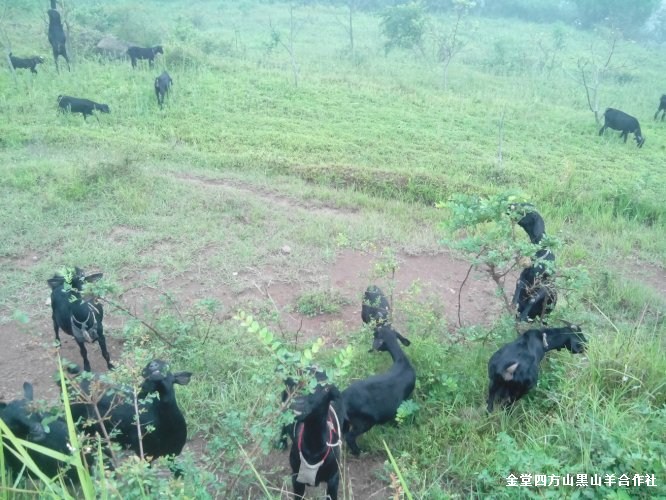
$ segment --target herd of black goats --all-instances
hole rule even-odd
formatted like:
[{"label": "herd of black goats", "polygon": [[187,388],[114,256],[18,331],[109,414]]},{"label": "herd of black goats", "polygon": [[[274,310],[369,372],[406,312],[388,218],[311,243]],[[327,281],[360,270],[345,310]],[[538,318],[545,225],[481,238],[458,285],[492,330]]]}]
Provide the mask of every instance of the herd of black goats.
[{"label": "herd of black goats", "polygon": [[[356,439],[375,425],[393,421],[402,402],[409,398],[415,386],[416,372],[399,344],[409,346],[411,342],[394,329],[391,323],[389,301],[378,287],[371,286],[365,292],[362,307],[362,319],[374,332],[373,351],[388,351],[394,362],[388,371],[353,383],[342,392],[327,382],[326,373],[314,368],[308,373],[319,382],[313,394],[301,395],[303,387],[292,379],[286,379],[282,400],[295,414],[294,422],[283,430],[283,444],[289,435],[292,440],[290,459],[294,494],[301,499],[307,486],[327,482],[327,496],[335,500],[338,492],[340,447],[343,437],[354,456],[360,453]],[[109,385],[96,376],[86,378],[77,366],[68,368],[73,393],[70,397],[71,412],[81,431],[91,435],[100,434],[128,449],[151,460],[162,456],[173,457],[181,453],[187,437],[186,421],[176,402],[174,384],[188,384],[192,373],[186,372],[172,373],[165,361],[153,360],[145,367],[138,397],[139,433],[135,421],[137,410],[128,388]],[[572,353],[584,353],[586,339],[577,325],[567,327],[530,329],[494,353],[488,363],[489,386],[486,411],[492,412],[496,400],[512,404],[533,389],[537,383],[540,363],[547,351],[565,348]],[[59,343],[59,329],[74,337],[83,359],[84,373],[91,370],[85,343],[98,342],[109,369],[113,368],[103,332],[103,307],[95,298],[82,295],[84,285],[100,279],[102,274],[87,275],[76,267],[70,277],[57,275],[49,280],[54,331]],[[533,244],[540,246],[531,265],[521,272],[512,301],[520,321],[543,320],[556,306],[557,294],[550,278],[555,257],[551,250],[541,245],[545,232],[544,220],[532,205],[511,204],[508,213],[526,232]],[[42,425],[43,414],[32,407],[33,387],[25,382],[23,399],[0,404],[0,417],[17,437],[65,453],[70,453],[66,423],[61,417],[52,422],[47,433]],[[626,143],[628,133],[633,133],[639,148],[644,142],[638,121],[621,111],[608,108],[600,135],[609,127],[621,131]],[[69,65],[63,28],[55,0],[51,0],[48,34],[56,64],[61,55]],[[59,96],[59,109],[83,114],[84,119],[96,110],[108,114],[108,105],[69,96]],[[30,451],[31,458],[47,476],[53,477],[60,472],[61,463],[41,453]],[[163,53],[161,45],[151,48],[131,47],[127,50],[134,68],[138,59],[147,59],[152,64],[156,54]],[[155,81],[155,91],[160,108],[173,81],[165,70]],[[41,57],[22,59],[9,54],[14,68],[27,68],[36,74],[36,65],[44,61]],[[5,441],[5,462],[9,469],[20,472],[23,465]],[[666,115],[666,95],[662,95],[655,118]],[[93,386],[104,386],[104,395],[92,401]],[[77,481],[76,473],[69,468],[64,474],[72,483]]]},{"label": "herd of black goats", "polygon": [[[66,49],[66,38],[60,14],[56,8],[56,0],[50,0],[52,8],[47,11],[49,19],[48,34],[48,40],[51,45],[56,69],[59,73],[58,57],[62,56],[66,62],[68,68],[71,72],[69,57]],[[89,116],[93,116],[93,111],[98,111],[102,113],[111,113],[108,104],[101,104],[88,99],[61,95],[57,99],[59,111],[68,111],[72,113],[82,113],[84,120]],[[148,60],[151,67],[157,54],[163,54],[163,48],[159,45],[154,47],[146,48],[131,46],[127,49],[127,53],[131,60],[132,67],[136,68],[137,60]],[[154,80],[154,88],[159,108],[163,107],[164,100],[174,82],[166,70]],[[15,57],[10,51],[9,58],[13,69],[30,69],[32,73],[37,73],[36,66],[44,62],[44,58],[40,56],[35,56],[28,58]]]},{"label": "herd of black goats", "polygon": [[[604,123],[599,132],[600,137],[607,128],[620,131],[625,144],[629,133],[633,134],[639,148],[643,146],[645,139],[641,132],[640,124],[636,118],[622,111],[608,107],[604,113]],[[48,10],[49,21],[48,40],[52,47],[56,70],[59,71],[58,64],[58,57],[62,56],[65,60],[70,71],[69,59],[66,49],[66,39],[60,15],[56,8],[57,0],[50,0],[52,8]],[[84,119],[88,116],[93,116],[93,111],[98,111],[102,113],[111,113],[108,104],[101,104],[89,99],[60,95],[57,100],[59,110],[82,114]],[[164,54],[162,46],[158,46],[146,48],[131,46],[127,49],[127,54],[130,58],[132,67],[136,67],[137,60],[148,60],[151,67],[157,54]],[[166,70],[154,80],[154,89],[159,107],[163,107],[164,100],[174,82]],[[32,73],[37,73],[36,66],[44,61],[43,57],[35,56],[28,58],[17,57],[10,53],[9,58],[13,69],[30,69]],[[663,122],[666,111],[666,93],[660,97],[659,107],[654,116],[655,121],[661,111]]]},{"label": "herd of black goats", "polygon": [[[186,422],[176,400],[174,384],[188,384],[192,373],[186,372],[172,373],[167,363],[156,358],[143,369],[140,389],[135,396],[127,387],[112,384],[98,375],[92,374],[85,343],[98,342],[109,371],[114,368],[107,348],[103,330],[104,309],[94,294],[85,292],[84,287],[103,278],[101,273],[86,275],[82,269],[76,267],[66,275],[57,274],[47,280],[51,293],[52,318],[56,341],[60,342],[59,330],[72,336],[78,344],[83,361],[83,373],[77,365],[67,367],[68,389],[71,413],[80,431],[90,436],[98,435],[150,460],[163,456],[168,458],[175,473],[181,473],[172,459],[181,453],[187,438]],[[389,370],[354,382],[342,392],[328,382],[326,372],[313,367],[301,374],[300,382],[287,377],[281,403],[295,414],[293,422],[282,429],[281,445],[285,448],[288,436],[293,440],[289,457],[294,494],[301,499],[307,486],[327,482],[327,496],[337,499],[341,446],[343,438],[353,455],[361,454],[356,439],[376,425],[388,423],[395,418],[401,404],[411,396],[416,382],[416,372],[400,345],[409,346],[411,342],[392,327],[390,302],[377,286],[371,285],[364,293],[361,314],[362,320],[374,333],[371,351],[387,351],[394,362]],[[491,413],[496,400],[510,406],[537,385],[540,362],[549,350],[566,348],[572,353],[584,353],[586,340],[578,326],[570,324],[566,327],[530,329],[494,353],[488,363],[489,386],[486,410]],[[522,271],[517,282],[512,302],[519,321],[543,320],[555,307],[557,294],[551,279],[554,254],[542,244],[545,233],[545,222],[532,204],[514,203],[508,206],[507,214],[524,229],[533,244],[538,247],[531,264]],[[33,386],[25,382],[23,399],[0,404],[0,417],[17,437],[65,453],[70,453],[66,421],[61,417],[50,423],[48,433],[42,426],[43,414],[32,406]],[[62,463],[35,451],[30,451],[31,458],[48,477],[60,474]],[[22,470],[22,463],[5,441],[5,463],[14,472]],[[309,378],[318,381],[314,393],[304,394],[304,381]],[[63,472],[72,483],[77,482],[77,474],[70,469]],[[137,413],[140,429],[136,424]]]}]

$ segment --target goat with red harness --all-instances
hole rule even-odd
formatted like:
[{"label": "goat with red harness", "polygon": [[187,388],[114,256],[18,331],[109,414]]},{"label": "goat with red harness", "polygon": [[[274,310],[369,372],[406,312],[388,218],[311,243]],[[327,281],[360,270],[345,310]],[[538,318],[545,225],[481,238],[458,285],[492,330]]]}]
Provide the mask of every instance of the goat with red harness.
[{"label": "goat with red harness", "polygon": [[344,413],[340,391],[333,385],[323,386],[319,385],[313,394],[306,397],[302,405],[302,412],[296,416],[296,425],[294,431],[294,439],[290,452],[290,463],[292,470],[292,481],[295,497],[299,499],[303,498],[306,485],[317,486],[322,482],[327,482],[326,493],[331,500],[337,500],[339,481],[339,462],[341,443],[341,432],[338,414],[344,419]]}]

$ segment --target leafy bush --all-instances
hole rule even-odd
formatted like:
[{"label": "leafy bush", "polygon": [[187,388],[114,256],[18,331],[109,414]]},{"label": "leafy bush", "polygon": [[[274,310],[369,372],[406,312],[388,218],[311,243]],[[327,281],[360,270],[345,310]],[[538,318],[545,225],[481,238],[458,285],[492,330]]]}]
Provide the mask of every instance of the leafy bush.
[{"label": "leafy bush", "polygon": [[423,50],[423,38],[425,31],[426,20],[422,6],[418,2],[386,8],[381,15],[381,24],[382,33],[388,40],[384,45],[385,53],[389,53],[393,48],[414,49],[418,49]]}]

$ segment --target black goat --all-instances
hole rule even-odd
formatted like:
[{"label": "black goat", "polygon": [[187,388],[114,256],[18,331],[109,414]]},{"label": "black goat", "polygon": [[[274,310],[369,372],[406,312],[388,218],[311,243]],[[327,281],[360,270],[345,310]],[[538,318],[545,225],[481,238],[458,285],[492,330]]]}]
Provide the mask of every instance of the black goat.
[{"label": "black goat", "polygon": [[[52,450],[69,455],[68,431],[66,423],[61,417],[54,420],[49,417],[48,431],[43,428],[42,421],[45,416],[31,408],[33,397],[33,386],[26,381],[23,385],[24,398],[6,403],[0,403],[0,419],[5,423],[15,436],[25,441],[43,446]],[[39,469],[51,479],[63,470],[67,470],[65,476],[71,481],[76,481],[76,475],[74,470],[68,468],[66,464],[34,450],[28,449],[28,453]],[[18,459],[10,449],[9,440],[3,440],[5,448],[5,463],[7,468],[18,473],[23,467],[22,460]]]},{"label": "black goat", "polygon": [[95,116],[99,123],[99,118],[95,115],[93,115],[93,111],[97,110],[103,113],[111,113],[108,104],[100,104],[87,99],[60,95],[58,98],[58,105],[61,112],[69,111],[71,113],[81,113],[86,121],[86,116]]},{"label": "black goat", "polygon": [[103,306],[92,297],[82,298],[81,294],[84,284],[94,282],[103,277],[102,273],[85,276],[83,270],[77,267],[66,277],[61,275],[55,275],[47,281],[52,290],[51,295],[52,318],[56,341],[60,343],[59,329],[74,337],[79,347],[84,363],[84,370],[89,371],[91,370],[87,355],[86,342],[93,343],[98,340],[103,357],[106,361],[108,369],[113,369],[103,331]]},{"label": "black goat", "polygon": [[517,306],[517,314],[520,321],[534,320],[538,316],[543,321],[546,315],[553,311],[557,302],[557,292],[550,278],[550,271],[547,263],[554,263],[556,257],[549,249],[542,249],[537,252],[533,264],[522,271],[518,280],[512,302],[512,306]]},{"label": "black goat", "polygon": [[23,58],[15,57],[11,52],[9,55],[12,66],[15,69],[30,69],[32,73],[37,74],[36,67],[39,64],[43,63],[44,61],[43,57],[39,56],[34,56],[30,58]]},{"label": "black goat", "polygon": [[[379,326],[386,325],[390,325],[390,308],[388,300],[380,288],[375,285],[370,285],[366,290],[363,298],[361,315],[364,323],[370,325],[375,331],[375,338],[377,334],[376,331]],[[394,331],[397,337],[404,346],[410,346],[410,341],[395,330]]]},{"label": "black goat", "polygon": [[147,59],[149,62],[149,64],[152,68],[156,54],[163,54],[163,49],[161,45],[153,47],[145,48],[135,46],[131,46],[127,49],[127,53],[130,57],[132,66],[135,69],[137,60],[141,59],[143,60]]},{"label": "black goat", "polygon": [[660,101],[659,107],[657,111],[654,116],[655,121],[657,119],[660,112],[661,110],[662,114],[661,121],[664,121],[664,115],[666,115],[666,94],[665,94],[661,96]]},{"label": "black goat", "polygon": [[342,393],[346,417],[344,427],[345,439],[354,455],[360,455],[360,450],[356,442],[356,438],[371,429],[374,425],[387,423],[395,417],[398,409],[402,402],[409,398],[415,386],[416,376],[415,371],[408,359],[399,346],[397,334],[390,326],[381,326],[377,328],[373,348],[380,351],[388,351],[393,359],[393,364],[387,372],[354,382],[347,388]]},{"label": "black goat", "polygon": [[[293,411],[295,416],[302,414],[305,401],[308,395],[301,392],[309,382],[308,380],[312,375],[318,384],[325,382],[328,378],[326,372],[315,366],[310,366],[303,372],[298,373],[299,381],[289,376],[284,380],[285,388],[282,393],[281,400],[283,407],[290,400],[288,408]],[[277,446],[283,449],[287,447],[287,438],[290,436],[294,437],[295,422],[290,422],[282,427],[280,437]]]},{"label": "black goat", "polygon": [[[104,426],[112,440],[140,455],[143,448],[143,456],[151,461],[162,456],[180,455],[187,438],[187,427],[185,419],[177,403],[174,384],[185,385],[189,383],[192,373],[188,372],[171,373],[166,362],[156,359],[147,364],[142,373],[144,379],[137,395],[141,436],[138,434],[133,394],[129,389],[115,386],[102,385],[104,392],[100,398],[95,398],[94,392],[99,388],[99,383],[88,379],[76,380],[84,400],[89,398],[97,401],[96,406],[100,416],[105,417]],[[84,431],[90,434],[98,433],[103,434],[95,409],[91,404],[81,403],[74,394],[71,398],[71,408],[74,419],[83,422]],[[90,421],[96,422],[89,426]]]},{"label": "black goat", "polygon": [[533,205],[526,203],[513,203],[509,205],[508,214],[514,218],[514,221],[517,217],[517,224],[524,229],[533,244],[539,244],[545,234],[545,221]]},{"label": "black goat", "polygon": [[296,425],[289,459],[292,472],[292,485],[296,499],[303,499],[306,485],[317,486],[322,482],[327,482],[326,493],[331,500],[337,500],[339,481],[339,464],[341,437],[340,420],[344,418],[344,414],[339,412],[342,400],[339,390],[333,385],[322,386],[318,385],[313,393],[303,399],[300,406],[300,412],[296,417]]},{"label": "black goat", "polygon": [[508,400],[508,404],[512,404],[530,391],[537,383],[540,363],[547,351],[565,348],[573,354],[584,352],[587,341],[578,326],[573,325],[568,327],[540,330],[534,329],[526,331],[517,339],[505,345],[492,355],[488,364],[489,388],[487,403],[487,411],[492,413],[495,400]]},{"label": "black goat", "polygon": [[[52,47],[55,65],[57,72],[59,72],[58,61],[58,56],[62,56],[67,62],[68,71],[71,71],[69,58],[66,49],[66,37],[64,32],[60,15],[58,11],[53,8],[48,10],[49,21],[48,34],[48,40]],[[52,8],[54,4],[52,3]]]},{"label": "black goat", "polygon": [[163,71],[162,74],[155,79],[154,86],[155,92],[160,109],[162,109],[165,97],[169,92],[171,86],[173,82],[170,76],[167,71]]},{"label": "black goat", "polygon": [[604,114],[604,124],[599,131],[599,135],[602,136],[606,128],[622,131],[620,137],[623,137],[626,144],[628,133],[633,133],[639,149],[644,143],[646,139],[642,136],[640,126],[638,120],[634,117],[627,114],[622,111],[612,108],[607,108]]}]

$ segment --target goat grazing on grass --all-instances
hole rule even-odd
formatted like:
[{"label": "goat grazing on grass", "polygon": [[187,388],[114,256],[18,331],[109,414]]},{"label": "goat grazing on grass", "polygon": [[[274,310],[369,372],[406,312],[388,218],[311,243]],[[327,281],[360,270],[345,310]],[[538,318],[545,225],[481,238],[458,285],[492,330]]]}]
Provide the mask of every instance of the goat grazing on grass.
[{"label": "goat grazing on grass", "polygon": [[554,263],[556,257],[549,249],[541,249],[536,254],[534,263],[522,271],[518,280],[512,301],[512,305],[517,307],[517,316],[520,321],[532,321],[538,317],[545,323],[544,318],[553,311],[557,302],[557,292],[554,284],[550,279],[551,275],[546,262]]},{"label": "goat grazing on grass", "polygon": [[44,61],[43,57],[39,56],[34,56],[30,58],[23,58],[17,57],[10,53],[9,56],[13,69],[30,69],[32,73],[37,74],[36,67],[39,64],[43,63]]},{"label": "goat grazing on grass", "polygon": [[52,318],[56,341],[60,343],[59,329],[74,337],[79,347],[84,364],[84,371],[91,370],[85,345],[86,341],[90,343],[98,342],[103,356],[106,361],[108,369],[113,369],[103,332],[103,306],[93,297],[82,298],[81,294],[85,284],[94,282],[102,278],[103,274],[99,273],[86,276],[81,268],[75,267],[67,276],[55,275],[47,281],[51,289],[51,296]]},{"label": "goat grazing on grass", "polygon": [[155,79],[154,86],[155,92],[160,109],[162,109],[165,97],[169,92],[170,89],[173,82],[170,76],[167,71],[163,71],[162,74]]},{"label": "goat grazing on grass", "polygon": [[[380,288],[374,285],[370,285],[366,290],[363,298],[361,315],[364,323],[372,327],[375,331],[379,326],[386,325],[390,325],[390,308],[388,300]],[[406,346],[410,346],[410,341],[395,330],[394,331],[399,341]]]},{"label": "goat grazing on grass", "polygon": [[[31,408],[33,397],[33,386],[26,381],[23,385],[24,398],[6,403],[0,403],[0,418],[15,436],[25,441],[43,446],[66,455],[70,455],[69,438],[66,422],[61,418],[49,418],[48,430],[41,423],[45,416]],[[52,478],[62,471],[66,471],[64,476],[71,482],[77,481],[75,471],[68,468],[66,464],[35,450],[28,449],[28,453],[36,465],[47,477]],[[15,456],[8,439],[3,439],[5,464],[9,470],[19,473],[24,466],[23,461]],[[31,476],[30,468],[25,468]]]},{"label": "goat grazing on grass", "polygon": [[383,325],[376,329],[373,349],[380,351],[388,351],[393,359],[393,364],[387,372],[354,382],[347,388],[342,393],[346,417],[344,427],[345,439],[354,455],[360,455],[360,450],[356,442],[357,437],[371,429],[375,425],[387,423],[396,416],[398,408],[411,394],[415,386],[416,374],[414,369],[398,343],[397,333],[389,326]]},{"label": "goat grazing on grass", "polygon": [[660,99],[660,103],[657,111],[654,116],[654,119],[657,120],[659,113],[662,112],[661,121],[664,121],[664,115],[666,115],[666,94],[663,94]]},{"label": "goat grazing on grass", "polygon": [[48,34],[48,40],[52,47],[55,65],[57,72],[59,72],[58,61],[58,56],[62,56],[67,62],[68,71],[71,71],[69,58],[66,49],[66,38],[59,12],[55,8],[55,3],[52,1],[52,8],[48,12],[49,19]]},{"label": "goat grazing on grass", "polygon": [[600,137],[604,132],[606,128],[609,128],[621,131],[621,136],[626,144],[628,133],[633,133],[639,149],[644,143],[646,139],[642,136],[640,126],[638,120],[634,117],[616,109],[611,108],[607,108],[604,114],[604,123],[599,132]]},{"label": "goat grazing on grass", "polygon": [[163,47],[159,45],[154,47],[144,48],[135,46],[131,46],[127,49],[127,53],[130,57],[132,67],[135,68],[138,59],[144,60],[147,59],[149,62],[149,66],[152,67],[154,63],[154,59],[157,53],[163,54]]},{"label": "goat grazing on grass", "polygon": [[[86,116],[93,116],[93,111],[97,110],[103,113],[111,113],[108,104],[100,104],[90,100],[86,99],[60,95],[58,98],[58,105],[61,112],[69,111],[71,113],[81,113],[86,121]],[[97,119],[99,123],[98,115],[94,115]]]},{"label": "goat grazing on grass", "polygon": [[491,356],[488,365],[489,389],[487,403],[487,411],[492,413],[495,400],[508,400],[509,405],[520,399],[536,386],[538,379],[539,365],[547,351],[565,348],[573,354],[584,352],[587,341],[578,326],[573,325],[562,328],[552,328],[541,330],[534,329],[526,331],[517,339],[503,346]]},{"label": "goat grazing on grass", "polygon": [[[140,390],[137,394],[138,417],[134,405],[134,394],[128,389],[123,387],[103,385],[104,393],[100,398],[95,398],[92,393],[99,386],[99,382],[88,379],[75,379],[74,390],[80,392],[78,402],[75,394],[70,397],[73,418],[83,423],[83,430],[90,434],[98,433],[105,435],[98,420],[98,414],[105,417],[104,426],[111,439],[140,456],[143,449],[143,457],[151,461],[162,456],[176,456],[180,454],[185,444],[187,436],[187,427],[185,419],[176,401],[175,384],[185,385],[189,383],[192,373],[188,372],[171,373],[167,363],[161,360],[153,360],[147,364],[142,372],[143,380]],[[139,435],[135,418],[138,418],[141,430]],[[80,402],[81,398],[85,401],[96,401],[96,410],[91,402]],[[96,422],[90,425],[90,421]]]},{"label": "goat grazing on grass", "polygon": [[533,205],[526,203],[513,203],[509,205],[508,214],[514,218],[519,226],[521,226],[525,231],[533,244],[539,244],[544,236],[545,234],[545,221]]},{"label": "goat grazing on grass", "polygon": [[295,425],[294,437],[289,457],[290,464],[292,471],[292,484],[295,497],[299,499],[303,498],[306,485],[317,486],[322,482],[327,482],[326,492],[329,499],[337,500],[339,481],[339,463],[341,443],[341,435],[340,420],[344,420],[344,413],[341,409],[342,401],[340,391],[333,385],[318,385],[314,393],[304,397],[301,402]]}]

